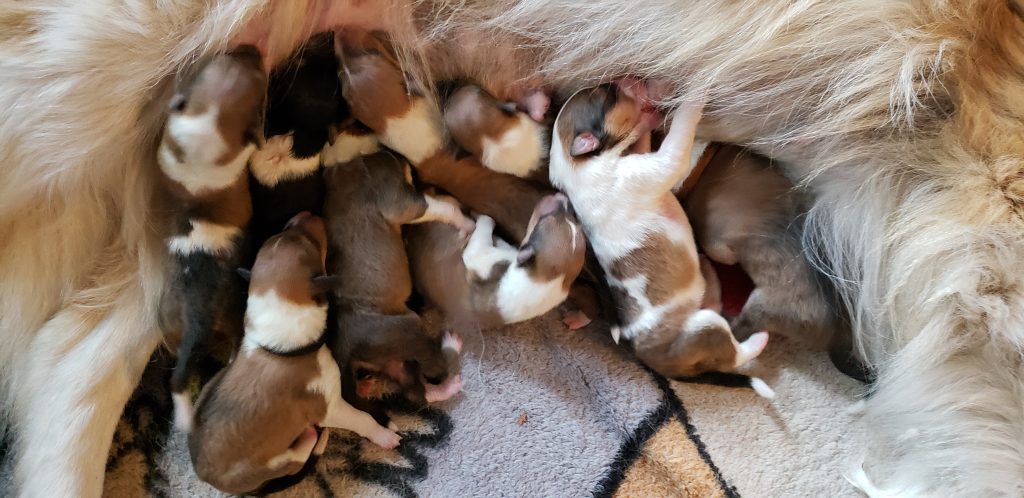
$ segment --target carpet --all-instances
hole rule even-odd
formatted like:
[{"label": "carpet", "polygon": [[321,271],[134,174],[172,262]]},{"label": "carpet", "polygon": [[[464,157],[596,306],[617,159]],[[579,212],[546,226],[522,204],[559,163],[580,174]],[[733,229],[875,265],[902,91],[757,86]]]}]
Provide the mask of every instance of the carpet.
[{"label": "carpet", "polygon": [[[775,401],[763,400],[750,390],[669,381],[642,367],[595,324],[579,332],[567,332],[554,312],[527,323],[467,335],[463,374],[465,391],[451,400],[420,411],[396,409],[395,420],[404,438],[396,451],[387,451],[340,432],[333,432],[327,452],[295,482],[284,483],[270,496],[379,497],[519,496],[710,497],[857,496],[840,475],[856,456],[861,429],[856,419],[846,412],[864,387],[838,373],[823,354],[781,337],[773,337],[766,352],[748,370],[766,379],[778,392]],[[171,405],[165,386],[170,362],[158,353],[124,414],[111,449],[105,486],[105,496],[221,497],[220,493],[194,478],[184,436],[168,430]],[[427,322],[437,327],[438,320],[431,316]]]}]

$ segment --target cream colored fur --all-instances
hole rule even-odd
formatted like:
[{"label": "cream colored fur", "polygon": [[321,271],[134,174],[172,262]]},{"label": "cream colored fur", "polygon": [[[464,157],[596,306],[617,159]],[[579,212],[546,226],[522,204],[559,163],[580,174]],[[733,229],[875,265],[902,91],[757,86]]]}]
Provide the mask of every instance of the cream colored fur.
[{"label": "cream colored fur", "polygon": [[[628,73],[669,79],[680,98],[699,97],[708,102],[702,136],[749,145],[783,162],[789,175],[816,193],[807,239],[826,256],[818,263],[839,285],[853,313],[858,344],[881,373],[878,388],[865,407],[870,431],[864,474],[882,491],[948,496],[1019,496],[1024,488],[1024,273],[1024,23],[1000,0],[764,0],[759,2],[590,0],[421,0],[421,7],[439,12],[421,27],[430,40],[401,53],[410,69],[429,61],[436,76],[464,74],[491,88],[524,78],[538,64],[552,83],[575,86]],[[172,73],[200,56],[223,48],[246,20],[262,12],[276,21],[265,41],[269,60],[279,60],[313,30],[306,13],[321,12],[338,21],[350,2],[281,1],[266,9],[256,0],[100,3],[64,0],[0,1],[0,279],[0,362],[3,406],[17,429],[17,480],[24,496],[98,496],[111,433],[121,409],[157,340],[154,317],[162,285],[161,221],[149,211],[156,139]],[[400,41],[414,38],[409,30],[397,33]],[[355,15],[356,23],[380,17]]]}]

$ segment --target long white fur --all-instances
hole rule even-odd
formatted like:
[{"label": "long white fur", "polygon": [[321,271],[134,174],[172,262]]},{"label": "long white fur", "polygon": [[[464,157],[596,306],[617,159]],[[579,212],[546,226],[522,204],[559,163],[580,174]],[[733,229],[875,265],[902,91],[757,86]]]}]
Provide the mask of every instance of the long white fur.
[{"label": "long white fur", "polygon": [[251,352],[262,347],[279,351],[288,351],[298,349],[313,343],[323,335],[327,318],[327,305],[298,304],[280,296],[273,288],[265,292],[249,295],[247,301],[243,347],[245,351]]},{"label": "long white fur", "polygon": [[306,158],[295,158],[292,152],[293,138],[292,133],[271,137],[258,149],[251,155],[250,170],[259,183],[267,187],[273,187],[283,180],[302,178],[312,173],[318,169],[321,162],[320,153]]},{"label": "long white fur", "polygon": [[495,243],[493,233],[495,225],[494,219],[482,214],[476,221],[475,229],[462,253],[462,259],[468,271],[478,278],[487,278],[495,265],[506,261],[509,265],[499,282],[496,290],[495,302],[504,323],[514,323],[530,319],[543,314],[562,303],[568,297],[568,290],[564,285],[564,276],[543,282],[538,282],[531,278],[525,269],[516,263],[518,250],[499,238]]},{"label": "long white fur", "polygon": [[[491,80],[501,80],[500,71],[538,64],[551,83],[578,83],[628,71],[685,84],[677,98],[701,97],[717,104],[702,132],[708,138],[744,143],[781,160],[789,175],[809,186],[818,197],[809,222],[808,239],[829,257],[819,263],[841,290],[854,314],[856,340],[882,377],[867,407],[868,469],[876,483],[949,495],[1019,494],[1024,468],[1024,377],[1019,368],[1024,341],[1024,277],[1018,272],[1024,253],[1018,195],[1022,190],[1022,80],[1024,27],[1000,1],[944,0],[767,0],[760,2],[677,2],[503,0],[483,2],[436,0],[455,8],[428,21],[423,34],[433,40],[487,40],[481,59],[508,64],[487,66]],[[170,96],[169,75],[203,55],[222,48],[259,10],[280,21],[267,40],[268,60],[283,60],[313,30],[296,19],[316,11],[349,15],[350,2],[234,0],[183,2],[161,8],[143,2],[107,6],[48,0],[0,3],[0,20],[7,35],[0,43],[0,234],[0,363],[3,409],[18,428],[16,482],[23,496],[100,496],[105,457],[118,415],[157,340],[154,318],[163,280],[160,257],[163,243],[148,211],[161,109]],[[497,59],[525,42],[539,51],[535,61]],[[977,56],[1003,43],[1002,64],[979,66]],[[913,427],[927,429],[893,443]],[[964,67],[983,77],[968,81]]]},{"label": "long white fur", "polygon": [[526,177],[539,167],[547,152],[547,141],[546,130],[526,113],[518,112],[517,117],[517,124],[505,132],[496,141],[485,135],[482,140],[482,152],[481,163],[488,168],[499,172],[521,177]]}]

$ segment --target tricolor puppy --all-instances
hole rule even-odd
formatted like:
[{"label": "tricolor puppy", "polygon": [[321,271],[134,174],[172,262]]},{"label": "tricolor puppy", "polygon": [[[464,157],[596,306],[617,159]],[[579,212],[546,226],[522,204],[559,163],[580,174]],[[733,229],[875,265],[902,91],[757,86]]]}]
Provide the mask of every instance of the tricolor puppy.
[{"label": "tricolor puppy", "polygon": [[415,165],[432,155],[441,148],[443,142],[440,127],[435,124],[440,121],[440,114],[432,101],[409,87],[391,46],[386,40],[386,35],[380,33],[341,31],[336,33],[335,49],[340,65],[339,76],[342,83],[343,93],[353,116],[375,132],[382,144],[400,153]]},{"label": "tricolor puppy", "polygon": [[[453,199],[421,194],[413,186],[410,165],[390,152],[380,152],[325,169],[327,196],[324,208],[330,243],[328,266],[332,273],[346,276],[334,292],[337,319],[333,326],[337,332],[334,353],[344,368],[342,377],[347,395],[364,394],[348,388],[371,376],[383,376],[398,383],[408,398],[418,404],[435,397],[427,392],[449,389],[452,395],[458,390],[459,377],[442,350],[442,341],[427,336],[421,319],[405,305],[412,292],[409,265],[401,232],[402,225],[435,221],[451,224],[464,233],[472,233],[474,225]],[[353,396],[352,402],[373,411],[380,421],[381,411],[373,401]],[[449,340],[450,349],[457,346]]]},{"label": "tricolor puppy", "polygon": [[527,233],[517,248],[494,236],[494,220],[484,214],[477,218],[475,231],[468,237],[462,236],[452,227],[437,223],[432,223],[409,227],[407,237],[410,265],[417,290],[445,313],[447,320],[456,327],[485,328],[527,320],[543,314],[562,303],[568,295],[570,286],[582,270],[586,252],[586,239],[563,193],[545,196],[537,205],[529,222]]},{"label": "tricolor puppy", "polygon": [[385,448],[394,448],[401,438],[392,430],[377,424],[370,415],[351,407],[341,396],[340,370],[325,342],[328,306],[326,295],[337,279],[324,275],[326,236],[322,219],[304,212],[289,222],[284,232],[270,238],[259,251],[251,273],[243,346],[233,361],[207,384],[198,400],[193,430],[189,435],[189,448],[194,469],[199,477],[224,492],[239,494],[255,491],[269,480],[298,472],[313,452],[322,452],[326,443],[326,430],[318,437],[318,428],[329,427],[351,430]]},{"label": "tricolor puppy", "polygon": [[515,104],[510,102],[502,103],[477,85],[465,85],[455,90],[447,99],[444,109],[444,122],[453,142],[474,156],[488,169],[524,178],[531,178],[540,173],[546,181],[547,130],[527,114],[517,111]]},{"label": "tricolor puppy", "polygon": [[684,200],[686,211],[692,221],[696,240],[711,259],[726,265],[740,264],[756,285],[740,313],[732,322],[732,329],[738,338],[746,338],[759,329],[821,343],[829,340],[829,353],[835,365],[846,374],[864,381],[870,376],[853,351],[849,325],[842,315],[842,307],[835,302],[833,288],[814,271],[806,258],[801,240],[804,214],[811,201],[766,159],[735,146],[723,146],[714,156]]},{"label": "tricolor puppy", "polygon": [[245,167],[256,147],[255,138],[260,132],[260,118],[267,84],[257,52],[251,46],[214,57],[180,80],[170,104],[157,158],[162,178],[161,185],[173,215],[174,231],[166,242],[174,264],[172,286],[162,306],[170,321],[171,336],[176,328],[181,334],[177,363],[170,379],[175,405],[175,419],[179,428],[186,428],[191,416],[191,398],[187,391],[187,384],[195,363],[194,353],[197,345],[203,344],[215,326],[233,320],[225,314],[237,313],[236,321],[240,319],[244,289],[234,272],[240,262],[245,229],[252,213]]},{"label": "tricolor puppy", "polygon": [[[640,85],[608,84],[575,92],[561,110],[554,124],[550,169],[551,181],[568,194],[611,286],[618,310],[620,327],[614,327],[631,343],[639,359],[660,373],[673,378],[693,376],[707,372],[735,369],[758,355],[766,347],[767,333],[756,333],[744,343],[736,342],[725,319],[710,309],[700,309],[706,291],[693,235],[685,214],[670,189],[691,171],[690,154],[702,106],[683,106],[674,112],[671,126],[657,152],[626,154],[631,147],[643,146],[644,138],[661,121],[657,112],[647,106]],[[758,379],[753,385],[766,395],[771,391]]]},{"label": "tricolor puppy", "polygon": [[251,185],[253,204],[253,237],[256,248],[268,237],[280,231],[282,226],[295,214],[305,211],[319,214],[323,203],[323,178],[319,173],[322,151],[331,141],[331,135],[348,115],[337,76],[338,65],[333,50],[333,37],[331,33],[323,33],[312,38],[284,63],[273,71],[270,76],[265,127],[266,140],[252,156],[250,168],[253,181]]}]

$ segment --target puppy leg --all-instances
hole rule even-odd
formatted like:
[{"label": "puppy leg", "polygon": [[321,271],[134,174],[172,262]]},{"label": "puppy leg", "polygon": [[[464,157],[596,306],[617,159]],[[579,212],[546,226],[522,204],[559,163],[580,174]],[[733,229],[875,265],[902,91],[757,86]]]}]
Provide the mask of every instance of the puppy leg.
[{"label": "puppy leg", "polygon": [[325,427],[338,428],[352,431],[384,448],[389,449],[395,448],[402,438],[394,431],[379,424],[366,412],[357,409],[340,398],[329,404],[329,410],[321,425]]},{"label": "puppy leg", "polygon": [[476,226],[462,255],[463,262],[470,273],[478,279],[486,279],[490,276],[493,266],[502,261],[507,260],[515,254],[515,250],[510,247],[506,249],[495,247],[493,233],[495,226],[494,220],[488,216],[482,215],[477,219]]},{"label": "puppy leg", "polygon": [[116,424],[125,404],[161,336],[146,320],[147,312],[140,288],[110,289],[110,295],[119,296],[106,313],[93,307],[68,307],[61,311],[40,330],[27,354],[30,358],[16,374],[18,431],[20,436],[15,473],[17,494],[24,497],[54,497],[58,496],[97,497],[101,495],[106,461]]},{"label": "puppy leg", "polygon": [[651,191],[668,191],[689,176],[693,168],[691,156],[697,125],[702,115],[703,105],[686,104],[673,111],[673,118],[668,132],[658,150],[652,153],[627,156],[622,159],[629,163],[621,172],[632,179],[631,183],[641,189],[638,193],[642,195],[650,195]]},{"label": "puppy leg", "polygon": [[425,212],[420,216],[408,222],[412,224],[436,221],[443,222],[454,226],[460,230],[460,234],[464,236],[470,233],[474,230],[475,224],[473,220],[464,215],[458,202],[453,197],[424,194],[427,205]]}]

